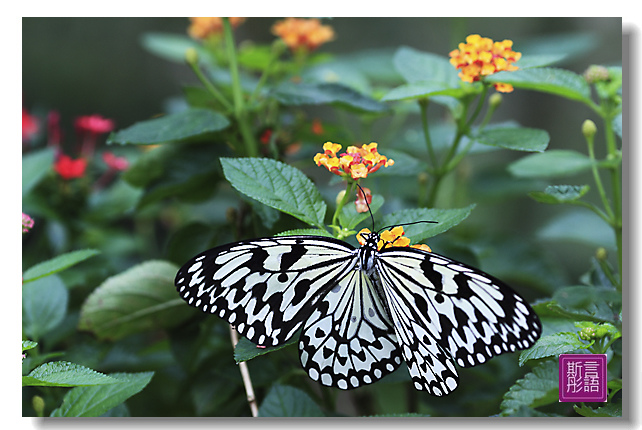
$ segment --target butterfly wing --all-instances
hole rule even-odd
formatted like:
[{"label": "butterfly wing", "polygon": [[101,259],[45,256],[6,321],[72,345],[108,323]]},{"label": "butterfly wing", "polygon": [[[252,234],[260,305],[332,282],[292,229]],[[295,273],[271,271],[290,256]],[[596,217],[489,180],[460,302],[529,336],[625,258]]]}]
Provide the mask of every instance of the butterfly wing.
[{"label": "butterfly wing", "polygon": [[346,389],[372,383],[395,370],[401,363],[401,355],[392,323],[388,317],[381,299],[377,294],[369,277],[357,267],[351,271],[339,281],[337,285],[322,298],[304,325],[299,344],[301,363],[312,379],[325,385]]},{"label": "butterfly wing", "polygon": [[389,248],[381,251],[377,259],[377,272],[390,307],[398,338],[402,346],[402,352],[408,364],[415,386],[419,389],[426,389],[435,395],[449,394],[456,386],[458,379],[453,361],[463,367],[471,367],[485,362],[495,355],[531,347],[541,334],[541,324],[536,314],[523,298],[499,280],[474,268],[439,255],[411,248]]},{"label": "butterfly wing", "polygon": [[236,327],[237,331],[254,343],[261,346],[275,346],[285,343],[299,329],[323,294],[333,287],[355,264],[355,249],[347,243],[331,238],[311,236],[286,236],[242,241],[213,248],[198,255],[186,263],[178,272],[175,281],[176,288],[182,298],[192,306],[199,308],[204,312],[217,315]]}]

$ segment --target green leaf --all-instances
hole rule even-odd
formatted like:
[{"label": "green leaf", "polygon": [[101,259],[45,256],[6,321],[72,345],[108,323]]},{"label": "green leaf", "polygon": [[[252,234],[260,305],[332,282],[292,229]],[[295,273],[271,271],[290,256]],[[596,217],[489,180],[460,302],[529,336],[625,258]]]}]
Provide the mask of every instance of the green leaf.
[{"label": "green leaf", "polygon": [[580,349],[585,349],[592,345],[584,342],[578,337],[577,333],[567,332],[561,332],[542,337],[530,348],[521,352],[519,359],[519,365],[522,366],[526,361],[536,359],[547,357],[556,357],[560,354],[567,353]]},{"label": "green leaf", "polygon": [[474,204],[467,207],[458,209],[405,209],[386,215],[381,221],[382,226],[395,226],[410,222],[421,221],[435,221],[438,223],[424,223],[413,225],[404,226],[405,236],[411,239],[413,244],[420,242],[444,232],[456,226],[468,217],[475,206]]},{"label": "green leaf", "polygon": [[398,49],[393,58],[393,63],[396,69],[404,78],[408,83],[427,82],[440,83],[446,88],[459,88],[460,82],[457,70],[452,65],[446,57],[413,49],[409,47],[402,47]]},{"label": "green leaf", "polygon": [[240,338],[234,349],[234,358],[237,364],[241,362],[247,361],[259,356],[279,350],[287,346],[297,343],[299,339],[299,333],[297,332],[284,344],[272,347],[259,348],[258,346],[244,337]]},{"label": "green leaf", "polygon": [[176,113],[168,114],[161,117],[137,123],[127,128],[111,134],[107,140],[107,144],[128,144],[145,145],[176,141],[183,141],[200,137],[225,129],[229,126],[229,120],[224,116],[209,109],[194,108]]},{"label": "green leaf", "polygon": [[546,131],[538,129],[518,127],[513,127],[509,128],[489,128],[484,130],[475,136],[474,140],[486,145],[499,147],[512,150],[536,152],[543,152],[548,146],[550,139],[549,135]]},{"label": "green leaf", "polygon": [[74,363],[60,361],[46,363],[36,368],[27,375],[22,377],[22,386],[38,386],[63,387],[99,385],[117,383],[117,380],[104,374]]},{"label": "green leaf", "polygon": [[554,204],[559,204],[566,203],[578,200],[580,198],[588,192],[590,188],[588,185],[579,186],[567,185],[556,185],[554,186],[548,186],[544,192],[538,191],[528,193],[533,199],[541,203]]},{"label": "green leaf", "polygon": [[587,417],[622,417],[622,406],[621,401],[616,403],[609,403],[603,406],[597,408],[593,408],[583,403],[580,406],[576,404],[573,405],[575,411],[580,415]]},{"label": "green leaf", "polygon": [[174,285],[174,281],[178,267],[165,261],[147,261],[107,279],[82,304],[78,329],[90,331],[100,339],[115,340],[131,334],[153,329],[173,327],[188,318],[193,312],[177,294]]},{"label": "green leaf", "polygon": [[590,211],[581,208],[562,213],[552,218],[536,232],[538,238],[551,241],[564,241],[584,244],[593,247],[604,247],[608,249],[616,249],[614,232],[604,220],[594,213]]},{"label": "green leaf", "polygon": [[394,101],[429,97],[436,96],[449,96],[457,98],[466,94],[466,90],[460,87],[452,88],[443,82],[437,81],[419,81],[398,86],[387,93],[379,100],[384,101]]},{"label": "green leaf", "polygon": [[320,83],[316,84],[306,83],[294,83],[288,82],[280,85],[274,92],[273,96],[281,103],[285,105],[295,106],[308,105],[320,105],[327,104],[348,109],[352,111],[378,113],[384,112],[388,109],[386,105],[381,103],[350,88],[340,84],[332,83]]},{"label": "green leaf", "polygon": [[92,249],[87,249],[83,250],[78,250],[63,254],[46,261],[39,263],[25,271],[23,275],[23,284],[57,273],[83,261],[96,255],[100,254],[100,251]]},{"label": "green leaf", "polygon": [[500,407],[502,416],[510,416],[516,414],[522,406],[533,408],[553,403],[558,401],[559,393],[558,382],[559,384],[559,371],[557,361],[553,360],[542,362],[522,379],[518,380],[509,390],[505,395]]},{"label": "green leaf", "polygon": [[496,83],[503,83],[510,84],[516,88],[526,89],[544,92],[587,103],[591,102],[589,85],[582,76],[567,70],[554,68],[528,68],[509,72],[510,71],[499,72],[485,77],[485,81]]},{"label": "green leaf", "polygon": [[[349,230],[353,229],[360,223],[365,220],[370,218],[370,212],[361,213],[357,212],[354,202],[350,202],[343,207],[339,215],[339,222],[342,227]],[[373,215],[377,213],[377,212],[382,206],[384,202],[384,198],[378,194],[377,195],[372,196],[372,201],[369,205]]]},{"label": "green leaf", "polygon": [[143,372],[139,373],[120,373],[110,374],[109,376],[117,380],[117,383],[107,385],[87,387],[77,387],[72,389],[66,394],[60,407],[51,412],[51,417],[96,417],[101,415],[118,405],[139,392],[150,382],[154,372]]},{"label": "green leaf", "polygon": [[36,341],[40,340],[42,336],[59,325],[66,315],[69,295],[68,290],[58,276],[54,275],[45,278],[39,279],[24,285],[22,289],[22,325],[23,335]]},{"label": "green leaf", "polygon": [[590,321],[602,323],[607,322],[617,322],[618,318],[617,311],[610,306],[618,308],[621,303],[621,294],[614,289],[589,286],[568,286],[557,289],[550,300],[539,302],[533,305],[533,309],[541,316],[546,315],[564,316],[575,321]]},{"label": "green leaf", "polygon": [[195,40],[187,36],[178,34],[170,33],[150,32],[142,35],[141,40],[142,47],[150,52],[164,59],[182,64],[185,64],[185,51],[190,48],[196,49],[200,59],[208,59],[209,55],[202,45]]},{"label": "green leaf", "polygon": [[190,201],[200,201],[208,197],[215,191],[217,182],[220,176],[220,167],[216,161],[223,153],[224,149],[219,145],[191,143],[178,145],[165,145],[144,153],[123,175],[123,179],[134,187],[145,188],[144,194],[138,203],[139,208],[169,197],[178,197]]},{"label": "green leaf", "polygon": [[322,417],[324,415],[320,408],[306,392],[294,387],[275,384],[270,390],[260,406],[258,416],[261,417]]},{"label": "green leaf", "polygon": [[31,349],[35,348],[38,344],[38,343],[33,341],[27,340],[23,340],[22,343],[22,351],[30,350]]},{"label": "green leaf", "polygon": [[319,192],[310,179],[305,176],[301,171],[293,167],[275,160],[259,158],[221,158],[221,162],[225,176],[234,188],[240,192],[266,205],[291,215],[311,225],[323,228],[323,222],[327,207]]},{"label": "green leaf", "polygon": [[24,197],[31,189],[36,186],[50,170],[54,162],[54,152],[52,148],[46,148],[41,150],[30,152],[22,157],[22,196]]},{"label": "green leaf", "polygon": [[320,229],[311,228],[309,229],[298,229],[290,230],[279,233],[275,235],[277,237],[286,236],[290,236],[309,235],[316,236],[335,237],[326,230]]},{"label": "green leaf", "polygon": [[569,176],[586,171],[591,169],[594,163],[588,156],[573,150],[550,150],[543,153],[529,155],[508,165],[508,169],[513,176],[533,178],[542,177],[554,177]]}]

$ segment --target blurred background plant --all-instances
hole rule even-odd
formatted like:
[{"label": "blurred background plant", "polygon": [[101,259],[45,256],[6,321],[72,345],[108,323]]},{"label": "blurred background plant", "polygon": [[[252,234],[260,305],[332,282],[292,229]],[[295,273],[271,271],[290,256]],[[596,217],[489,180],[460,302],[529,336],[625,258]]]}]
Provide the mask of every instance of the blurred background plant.
[{"label": "blurred background plant", "polygon": [[[447,19],[401,18],[274,19],[270,18],[114,19],[24,18],[23,23],[23,233],[23,378],[23,415],[250,416],[244,385],[234,359],[248,364],[261,415],[298,415],[311,416],[413,414],[444,416],[526,415],[531,416],[621,416],[622,319],[621,108],[621,19]],[[338,142],[345,147],[378,142],[378,152],[395,161],[362,181],[380,226],[438,216],[453,230],[426,241],[435,252],[469,263],[505,280],[531,301],[544,323],[543,338],[532,350],[496,358],[479,368],[461,369],[461,387],[447,398],[434,398],[411,388],[405,368],[376,384],[348,392],[318,387],[301,370],[295,346],[268,353],[241,342],[233,349],[226,323],[187,308],[172,287],[177,268],[200,250],[235,240],[315,227],[344,238],[367,218],[338,215],[357,190],[314,165],[324,142]],[[585,351],[608,354],[610,401],[607,405],[557,403],[557,353]],[[323,215],[300,216],[251,190],[284,171],[311,177]],[[462,52],[486,47],[507,51],[508,65],[489,58],[480,74],[466,67]],[[277,160],[288,166],[281,171],[250,169],[241,158],[229,158],[222,168],[219,158],[246,156]],[[326,201],[335,215],[324,218]]]}]

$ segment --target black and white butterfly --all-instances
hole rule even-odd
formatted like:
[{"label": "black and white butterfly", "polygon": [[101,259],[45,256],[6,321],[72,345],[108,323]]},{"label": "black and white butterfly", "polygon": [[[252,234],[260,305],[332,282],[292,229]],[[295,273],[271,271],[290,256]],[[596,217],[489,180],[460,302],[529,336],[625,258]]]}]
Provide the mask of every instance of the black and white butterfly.
[{"label": "black and white butterfly", "polygon": [[323,385],[349,389],[372,383],[393,372],[405,361],[415,388],[437,396],[449,394],[457,387],[459,379],[455,365],[471,367],[485,362],[494,356],[531,347],[541,334],[541,323],[528,303],[504,283],[477,269],[434,253],[408,247],[390,247],[378,250],[379,233],[367,233],[362,236],[366,243],[358,249],[339,239],[319,236],[291,236],[246,240],[213,248],[194,257],[179,270],[175,282],[178,292],[185,301],[207,313],[216,315],[235,326],[239,333],[259,346],[276,346],[285,343],[301,329],[299,340],[300,361],[310,377]]}]

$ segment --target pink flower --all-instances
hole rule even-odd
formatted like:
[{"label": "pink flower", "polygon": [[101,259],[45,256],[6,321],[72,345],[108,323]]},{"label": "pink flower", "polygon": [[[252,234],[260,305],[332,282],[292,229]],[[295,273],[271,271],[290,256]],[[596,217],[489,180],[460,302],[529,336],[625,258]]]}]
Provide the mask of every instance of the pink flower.
[{"label": "pink flower", "polygon": [[128,168],[129,164],[127,159],[123,157],[116,157],[113,153],[109,152],[104,152],[102,156],[103,160],[107,165],[111,169],[119,171],[125,170]]},{"label": "pink flower", "polygon": [[25,233],[29,231],[33,226],[34,224],[34,220],[28,215],[24,213],[22,213],[22,232]]},{"label": "pink flower", "polygon": [[84,175],[86,168],[88,162],[84,159],[77,159],[75,160],[70,157],[66,155],[61,155],[55,163],[54,165],[54,169],[62,178],[66,180],[82,177]]},{"label": "pink flower", "polygon": [[29,114],[23,106],[22,111],[22,138],[23,142],[28,141],[32,138],[34,134],[36,134],[39,128],[39,124],[37,118]]},{"label": "pink flower", "polygon": [[89,115],[78,117],[75,122],[75,127],[79,133],[85,132],[96,135],[106,133],[112,131],[114,128],[114,124],[113,120],[105,118],[97,114]]},{"label": "pink flower", "polygon": [[355,202],[357,213],[363,213],[367,212],[369,207],[368,205],[371,204],[372,200],[371,190],[364,187],[363,192],[360,188],[357,192],[357,198]]}]

